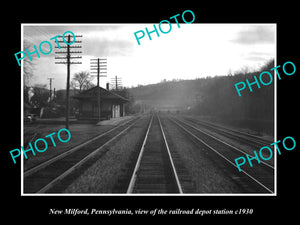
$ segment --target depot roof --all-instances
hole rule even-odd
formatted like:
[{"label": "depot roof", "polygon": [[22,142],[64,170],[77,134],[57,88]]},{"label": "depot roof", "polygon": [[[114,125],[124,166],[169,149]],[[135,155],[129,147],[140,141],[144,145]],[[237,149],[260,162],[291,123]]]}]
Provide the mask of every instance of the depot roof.
[{"label": "depot roof", "polygon": [[103,100],[108,100],[119,101],[124,102],[124,103],[129,101],[128,99],[117,94],[100,87],[97,86],[90,89],[83,91],[80,93],[73,96],[73,98],[80,100],[88,100],[86,99],[96,100],[100,89],[100,99]]}]

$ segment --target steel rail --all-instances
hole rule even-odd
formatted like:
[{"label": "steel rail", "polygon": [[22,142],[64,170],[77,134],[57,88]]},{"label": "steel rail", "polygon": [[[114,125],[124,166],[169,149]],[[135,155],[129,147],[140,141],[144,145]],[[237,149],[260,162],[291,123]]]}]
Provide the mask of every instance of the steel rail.
[{"label": "steel rail", "polygon": [[127,121],[105,132],[95,136],[75,146],[64,152],[45,161],[29,169],[24,172],[24,178],[29,176],[36,172],[37,172],[50,164],[57,161],[58,160],[65,157],[70,154],[78,150],[88,144],[102,137],[107,134],[108,134],[116,129],[120,128],[120,127],[132,122],[135,118],[134,119]]},{"label": "steel rail", "polygon": [[[222,132],[232,135],[232,133],[238,134],[236,136],[243,138],[245,138],[252,141],[252,142],[256,142],[256,143],[260,142],[262,144],[266,144],[270,143],[270,140],[264,139],[266,138],[259,137],[255,135],[250,134],[240,131],[234,130],[226,127],[220,126],[222,125],[217,125],[209,122],[196,119],[194,120],[198,122],[196,123],[202,124],[205,126],[210,127],[214,129],[219,130]],[[183,117],[188,120],[189,119],[194,119],[187,117]],[[250,139],[251,138],[253,139]],[[254,139],[256,140],[253,140]]]},{"label": "steel rail", "polygon": [[183,193],[182,189],[177,173],[173,160],[171,154],[165,134],[160,120],[159,116],[157,115],[158,120],[160,125],[160,127],[163,137],[167,150],[169,158],[172,168],[172,169],[176,182],[179,193],[181,194]]},{"label": "steel rail", "polygon": [[[248,153],[230,144],[225,142],[214,136],[190,124],[177,118],[177,120],[183,123],[188,126],[189,126],[198,131],[205,134],[205,135],[209,136],[214,139],[234,149],[235,149],[235,150],[248,155],[252,157],[254,157],[254,155]],[[270,168],[274,170],[274,167],[273,166],[269,164],[264,162],[265,161],[261,161],[261,163]]]},{"label": "steel rail", "polygon": [[139,119],[132,124],[123,130],[115,136],[93,151],[78,162],[63,173],[54,179],[38,191],[36,192],[39,193],[44,193],[51,189],[56,183],[63,179],[68,175],[78,168],[84,163],[90,159],[94,156],[107,145],[113,141],[125,132],[139,121]]},{"label": "steel rail", "polygon": [[[188,130],[180,124],[173,119],[170,118],[171,122],[172,121],[193,137],[200,142],[217,154],[225,160],[230,164],[236,168],[238,167],[232,162],[232,161],[227,158],[222,154],[205,142],[198,137],[190,131]],[[255,178],[242,169],[241,170],[242,174],[243,173],[258,184],[266,190],[271,193],[275,193],[267,187]],[[187,126],[189,126],[188,124]]]},{"label": "steel rail", "polygon": [[147,140],[151,125],[152,125],[153,117],[153,113],[147,129],[143,142],[137,161],[135,165],[135,167],[130,180],[126,193],[132,193],[135,183],[137,174],[140,164],[142,156],[144,151],[145,145]]}]

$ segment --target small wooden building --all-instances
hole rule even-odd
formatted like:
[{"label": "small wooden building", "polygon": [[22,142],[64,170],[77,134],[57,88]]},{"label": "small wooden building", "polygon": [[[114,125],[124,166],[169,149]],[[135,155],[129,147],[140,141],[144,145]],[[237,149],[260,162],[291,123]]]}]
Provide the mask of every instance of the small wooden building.
[{"label": "small wooden building", "polygon": [[72,98],[79,100],[79,110],[76,116],[78,119],[99,120],[98,107],[99,106],[98,102],[100,99],[100,110],[101,120],[103,120],[125,116],[125,105],[129,100],[117,94],[97,86],[90,89],[83,91]]}]

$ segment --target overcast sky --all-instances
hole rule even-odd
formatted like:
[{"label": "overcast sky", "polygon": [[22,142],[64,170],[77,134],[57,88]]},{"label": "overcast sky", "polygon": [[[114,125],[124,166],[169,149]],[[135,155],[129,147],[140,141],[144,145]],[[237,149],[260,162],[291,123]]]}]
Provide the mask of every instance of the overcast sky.
[{"label": "overcast sky", "polygon": [[[167,34],[159,33],[161,37],[157,37],[156,33],[151,33],[152,41],[148,38],[147,33],[140,41],[141,45],[138,45],[134,35],[135,31],[144,30],[146,26],[149,31],[153,30],[153,24],[63,24],[53,24],[49,25],[41,24],[23,24],[23,38],[29,47],[29,52],[33,51],[33,45],[39,46],[42,41],[48,41],[52,43],[53,49],[49,55],[40,54],[40,58],[34,57],[34,74],[31,84],[47,84],[49,89],[49,82],[46,78],[53,77],[53,87],[58,90],[66,88],[66,76],[67,70],[66,65],[55,64],[55,48],[55,41],[49,39],[59,34],[61,35],[66,31],[71,31],[84,37],[76,39],[82,41],[82,54],[75,54],[82,56],[82,65],[71,65],[71,79],[76,72],[85,71],[90,71],[90,58],[107,58],[107,78],[101,78],[100,83],[102,87],[116,75],[122,78],[123,86],[129,87],[159,82],[164,79],[192,79],[209,76],[227,75],[229,70],[235,71],[245,66],[256,68],[262,65],[268,60],[275,57],[276,51],[276,24],[181,24],[179,29],[176,23],[172,24],[172,30]],[[47,50],[47,43],[43,45],[45,53]],[[163,30],[168,30],[168,27],[162,27]],[[94,83],[98,81],[95,76]]]}]

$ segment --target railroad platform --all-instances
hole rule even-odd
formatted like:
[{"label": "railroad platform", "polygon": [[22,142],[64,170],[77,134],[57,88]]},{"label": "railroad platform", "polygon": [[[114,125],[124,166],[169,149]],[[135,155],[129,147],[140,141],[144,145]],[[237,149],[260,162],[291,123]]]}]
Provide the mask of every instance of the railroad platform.
[{"label": "railroad platform", "polygon": [[130,119],[134,117],[132,116],[125,116],[123,117],[113,118],[109,120],[104,120],[97,123],[96,125],[113,125],[113,126],[117,125],[122,122]]}]

